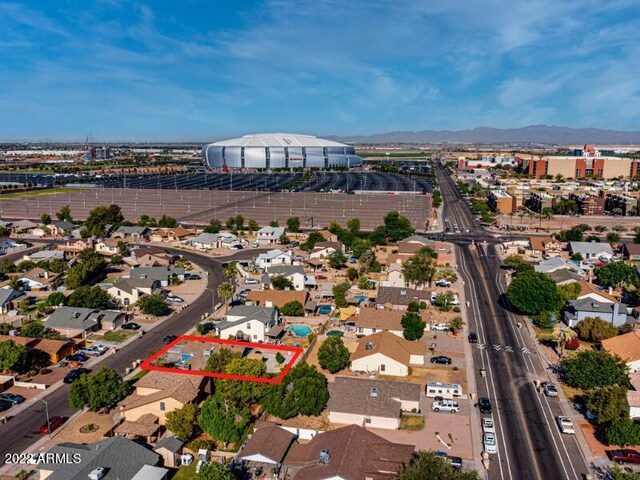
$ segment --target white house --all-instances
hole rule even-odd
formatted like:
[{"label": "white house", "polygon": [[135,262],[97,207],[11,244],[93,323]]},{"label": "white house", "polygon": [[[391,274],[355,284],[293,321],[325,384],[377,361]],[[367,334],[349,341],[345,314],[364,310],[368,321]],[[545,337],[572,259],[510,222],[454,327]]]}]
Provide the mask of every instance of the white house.
[{"label": "white house", "polygon": [[351,371],[375,372],[381,375],[408,376],[410,365],[423,366],[425,361],[426,343],[417,341],[409,341],[392,333],[383,331],[360,339],[356,350],[351,356]]},{"label": "white house", "polygon": [[23,260],[36,262],[43,261],[50,261],[54,259],[64,260],[64,251],[60,250],[41,250],[26,254],[23,256]]},{"label": "white house", "polygon": [[270,335],[276,335],[278,328],[273,328],[279,326],[280,320],[278,311],[267,302],[267,306],[257,306],[241,305],[233,307],[228,313],[225,321],[221,323],[218,327],[220,338],[225,339],[230,339],[243,340],[255,342],[265,342]]},{"label": "white house", "polygon": [[434,382],[428,382],[426,388],[426,396],[431,398],[438,397],[442,397],[446,399],[452,399],[463,395],[463,393],[461,385],[452,383]]},{"label": "white house", "polygon": [[336,377],[334,382],[329,383],[330,398],[327,407],[330,423],[357,425],[370,428],[399,429],[401,412],[418,412],[420,407],[421,388],[419,384],[347,377]]},{"label": "white house", "polygon": [[383,284],[386,286],[401,288],[405,288],[407,286],[403,270],[402,264],[398,261],[391,264],[388,268],[387,277],[387,281]]},{"label": "white house", "polygon": [[345,246],[340,242],[335,242],[325,241],[316,243],[310,255],[310,259],[325,259],[330,257],[334,254],[338,252],[345,254]]},{"label": "white house", "polygon": [[188,242],[198,250],[207,250],[217,248],[228,248],[232,245],[238,243],[239,239],[236,235],[229,233],[211,233],[203,232],[198,235]]},{"label": "white house", "polygon": [[612,248],[609,243],[599,242],[569,242],[568,248],[571,255],[580,254],[584,260],[594,260],[609,261],[615,256]]},{"label": "white house", "polygon": [[150,278],[139,279],[121,278],[107,289],[107,293],[125,307],[134,304],[143,296],[157,294],[161,294],[161,286],[159,280]]},{"label": "white house", "polygon": [[277,249],[275,249],[259,254],[256,260],[256,263],[259,268],[266,269],[270,267],[281,266],[287,266],[292,265],[293,261],[292,255],[290,251],[284,251]]},{"label": "white house", "polygon": [[270,244],[278,242],[280,238],[285,232],[285,227],[274,227],[268,226],[262,228],[257,232],[256,241],[261,244]]},{"label": "white house", "polygon": [[307,277],[302,266],[295,265],[293,266],[275,266],[267,268],[267,274],[269,278],[277,276],[281,276],[291,281],[293,285],[293,290],[300,291],[304,290],[307,283]]},{"label": "white house", "polygon": [[112,239],[103,239],[105,240],[98,241],[95,245],[95,251],[104,255],[109,256],[113,256],[118,254],[118,247],[119,241]]}]

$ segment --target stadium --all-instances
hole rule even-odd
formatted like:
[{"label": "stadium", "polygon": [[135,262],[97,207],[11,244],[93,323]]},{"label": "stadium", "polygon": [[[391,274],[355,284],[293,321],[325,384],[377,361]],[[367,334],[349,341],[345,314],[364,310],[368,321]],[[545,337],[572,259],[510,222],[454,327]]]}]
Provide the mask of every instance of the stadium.
[{"label": "stadium", "polygon": [[275,133],[273,134],[262,134],[246,135],[240,138],[221,141],[204,146],[202,150],[203,160],[206,167],[220,169],[268,169],[291,168],[329,168],[342,167],[351,168],[362,165],[362,158],[356,155],[353,147],[344,144],[307,135]]}]

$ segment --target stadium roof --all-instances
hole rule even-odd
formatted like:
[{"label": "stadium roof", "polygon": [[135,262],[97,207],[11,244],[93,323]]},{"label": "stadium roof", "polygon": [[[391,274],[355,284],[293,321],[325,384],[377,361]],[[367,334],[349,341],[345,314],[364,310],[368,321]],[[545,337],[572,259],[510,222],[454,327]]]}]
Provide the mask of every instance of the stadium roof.
[{"label": "stadium roof", "polygon": [[254,147],[343,147],[347,145],[341,143],[319,138],[309,135],[282,133],[266,133],[264,134],[256,134],[246,135],[240,138],[231,139],[213,143],[212,145],[227,146]]}]

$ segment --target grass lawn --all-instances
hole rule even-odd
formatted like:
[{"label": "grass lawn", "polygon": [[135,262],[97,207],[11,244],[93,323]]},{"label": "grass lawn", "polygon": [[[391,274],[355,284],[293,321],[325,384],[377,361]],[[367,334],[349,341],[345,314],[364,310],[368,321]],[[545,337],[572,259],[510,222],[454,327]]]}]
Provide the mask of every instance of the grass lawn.
[{"label": "grass lawn", "polygon": [[147,370],[141,370],[133,376],[131,377],[130,382],[134,382],[145,376],[145,375],[150,372]]},{"label": "grass lawn", "polygon": [[418,431],[424,429],[425,420],[424,416],[420,415],[413,416],[403,415],[401,417],[400,428],[401,430],[412,431]]},{"label": "grass lawn", "polygon": [[555,340],[555,338],[553,334],[553,328],[547,328],[545,329],[534,326],[534,330],[539,341],[550,341]]},{"label": "grass lawn", "polygon": [[196,475],[196,471],[197,459],[194,459],[193,463],[189,466],[182,466],[178,469],[176,473],[172,478],[172,480],[192,480]]},{"label": "grass lawn", "polygon": [[64,188],[60,188],[40,189],[31,191],[11,193],[1,194],[0,198],[6,199],[17,198],[24,198],[57,194],[71,193],[81,191],[80,189],[68,188]]},{"label": "grass lawn", "polygon": [[126,340],[137,332],[126,330],[118,330],[116,331],[110,331],[102,335],[95,335],[91,336],[90,340],[102,340],[104,341],[120,343]]}]

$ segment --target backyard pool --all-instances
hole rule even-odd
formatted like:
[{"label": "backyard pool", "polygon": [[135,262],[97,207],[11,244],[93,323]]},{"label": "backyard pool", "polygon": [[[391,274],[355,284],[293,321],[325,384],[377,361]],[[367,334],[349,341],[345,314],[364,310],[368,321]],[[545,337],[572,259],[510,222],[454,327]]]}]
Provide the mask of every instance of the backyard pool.
[{"label": "backyard pool", "polygon": [[293,332],[294,335],[298,337],[307,337],[308,335],[312,333],[312,332],[311,328],[305,325],[298,324],[294,324],[289,326],[285,327],[285,330]]},{"label": "backyard pool", "polygon": [[318,309],[318,313],[321,315],[328,315],[330,314],[332,310],[332,306],[330,305],[320,305]]},{"label": "backyard pool", "polygon": [[354,295],[354,297],[353,298],[358,300],[360,304],[368,300],[368,296],[366,295]]},{"label": "backyard pool", "polygon": [[336,336],[343,337],[344,335],[344,333],[340,331],[336,330],[332,330],[328,332],[327,331],[327,336]]}]

